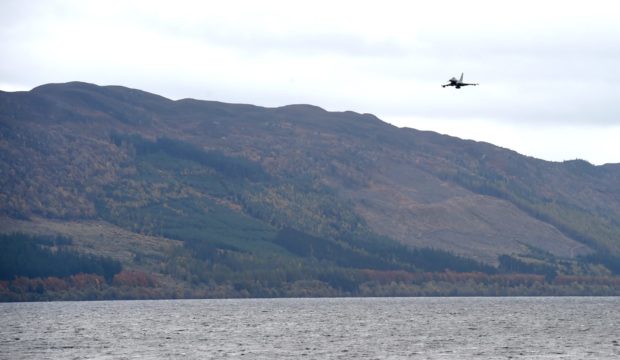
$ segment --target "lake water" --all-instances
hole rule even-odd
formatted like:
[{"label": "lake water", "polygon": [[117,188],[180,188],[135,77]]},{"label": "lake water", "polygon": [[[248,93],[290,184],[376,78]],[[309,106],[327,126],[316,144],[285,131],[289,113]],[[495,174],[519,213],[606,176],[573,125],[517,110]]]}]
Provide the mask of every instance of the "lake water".
[{"label": "lake water", "polygon": [[203,300],[18,303],[0,303],[0,358],[5,359],[381,359],[620,359],[620,298],[575,298],[383,298]]}]

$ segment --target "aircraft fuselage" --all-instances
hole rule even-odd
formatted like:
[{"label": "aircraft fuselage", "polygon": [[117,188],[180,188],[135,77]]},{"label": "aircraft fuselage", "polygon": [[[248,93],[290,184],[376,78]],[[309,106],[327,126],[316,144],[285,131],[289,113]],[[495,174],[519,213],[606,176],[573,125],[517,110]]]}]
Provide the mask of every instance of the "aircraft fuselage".
[{"label": "aircraft fuselage", "polygon": [[450,79],[448,84],[442,85],[442,87],[451,86],[453,86],[457,89],[459,89],[463,86],[476,86],[479,84],[475,83],[465,83],[461,80],[463,80],[463,74],[461,74],[461,78],[457,80],[455,77],[454,77]]}]

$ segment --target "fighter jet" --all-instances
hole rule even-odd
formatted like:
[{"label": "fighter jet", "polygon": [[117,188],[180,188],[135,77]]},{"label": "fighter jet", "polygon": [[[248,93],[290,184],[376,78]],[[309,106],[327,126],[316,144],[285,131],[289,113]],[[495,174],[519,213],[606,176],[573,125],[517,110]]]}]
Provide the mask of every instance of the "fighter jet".
[{"label": "fighter jet", "polygon": [[458,80],[454,77],[453,77],[450,79],[448,84],[442,85],[443,89],[444,88],[447,86],[453,86],[457,89],[458,89],[463,86],[470,86],[468,85],[476,86],[479,84],[475,83],[464,83],[463,80],[463,74],[462,72],[460,79]]}]

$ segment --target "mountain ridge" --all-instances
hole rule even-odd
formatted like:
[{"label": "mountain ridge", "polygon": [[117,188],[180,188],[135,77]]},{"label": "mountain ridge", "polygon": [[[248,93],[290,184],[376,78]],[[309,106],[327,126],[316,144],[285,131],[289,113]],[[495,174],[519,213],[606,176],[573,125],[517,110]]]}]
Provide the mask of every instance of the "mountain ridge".
[{"label": "mountain ridge", "polygon": [[[525,261],[551,263],[560,271],[568,271],[562,260],[575,265],[580,255],[605,254],[620,255],[620,164],[593,165],[581,160],[551,162],[521,155],[516,152],[486,143],[390,125],[373,115],[347,111],[334,113],[313,105],[297,104],[273,108],[191,99],[173,100],[143,91],[119,86],[100,86],[79,82],[41,85],[28,92],[0,93],[0,169],[3,173],[0,212],[5,219],[2,231],[28,231],[28,219],[63,221],[103,221],[130,232],[184,242],[196,254],[222,249],[267,255],[260,247],[290,256],[291,251],[306,254],[295,243],[277,237],[278,232],[290,228],[300,232],[299,237],[322,248],[348,252],[370,263],[382,263],[367,252],[376,244],[395,242],[410,250],[432,248],[498,267],[502,255],[514,256]],[[13,219],[22,219],[19,225]]]}]

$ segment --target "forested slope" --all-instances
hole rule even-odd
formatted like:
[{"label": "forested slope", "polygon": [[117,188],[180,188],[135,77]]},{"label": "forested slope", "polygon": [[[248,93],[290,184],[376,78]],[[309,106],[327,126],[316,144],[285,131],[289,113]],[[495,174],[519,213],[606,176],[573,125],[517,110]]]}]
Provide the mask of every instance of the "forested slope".
[{"label": "forested slope", "polygon": [[[168,289],[175,283],[193,289],[219,289],[217,294],[290,295],[297,292],[323,294],[361,293],[363,284],[371,284],[378,271],[387,274],[417,274],[449,271],[504,276],[511,273],[531,274],[551,280],[558,276],[610,276],[617,271],[620,252],[620,164],[594,166],[582,160],[554,163],[531,158],[495,146],[412,129],[398,129],[369,114],[329,112],[308,104],[271,108],[188,99],[174,101],[138,90],[115,86],[102,87],[85,83],[47,84],[28,92],[0,93],[0,207],[2,232],[72,238],[67,250],[119,260],[125,271],[138,271],[158,279],[160,285]],[[111,234],[124,234],[121,242]],[[94,223],[103,230],[98,235]]]}]

